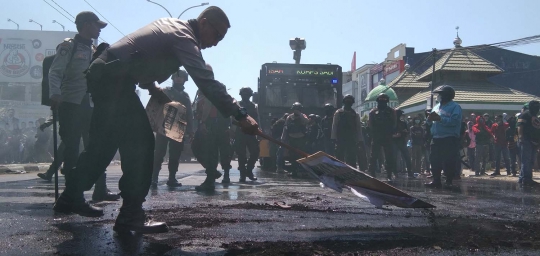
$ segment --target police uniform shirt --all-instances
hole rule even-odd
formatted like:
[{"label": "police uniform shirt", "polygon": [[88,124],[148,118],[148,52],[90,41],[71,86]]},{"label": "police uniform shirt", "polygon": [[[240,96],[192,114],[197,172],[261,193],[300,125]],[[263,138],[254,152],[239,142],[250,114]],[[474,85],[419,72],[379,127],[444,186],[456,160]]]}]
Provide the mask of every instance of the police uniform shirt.
[{"label": "police uniform shirt", "polygon": [[156,82],[161,83],[168,79],[172,73],[176,72],[180,66],[183,66],[200,90],[217,108],[225,116],[231,116],[237,113],[239,107],[220,82],[215,80],[213,72],[207,69],[202,55],[198,32],[198,25],[195,20],[185,21],[173,18],[162,18],[130,34],[111,46],[108,50],[122,62],[129,63],[130,69],[129,76],[141,85]]},{"label": "police uniform shirt", "polygon": [[[93,51],[91,39],[85,39],[77,34],[73,40],[65,41],[59,45],[56,50],[56,54],[49,71],[49,97],[56,94],[62,96],[62,101],[77,104],[81,104],[84,97],[87,92],[87,81],[84,72],[89,66],[92,56]],[[76,51],[72,54],[75,41],[77,41]]]}]

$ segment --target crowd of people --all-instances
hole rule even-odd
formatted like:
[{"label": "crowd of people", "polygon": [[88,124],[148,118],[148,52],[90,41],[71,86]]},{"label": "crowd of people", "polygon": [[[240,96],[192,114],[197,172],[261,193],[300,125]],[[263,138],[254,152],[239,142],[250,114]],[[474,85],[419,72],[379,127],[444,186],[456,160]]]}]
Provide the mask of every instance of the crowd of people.
[{"label": "crowd of people", "polygon": [[[402,110],[388,107],[388,96],[382,92],[377,99],[377,107],[370,111],[368,120],[362,123],[358,114],[351,107],[355,99],[351,94],[343,97],[343,108],[336,110],[330,103],[324,106],[326,115],[322,118],[314,114],[303,114],[301,103],[295,103],[292,107],[293,114],[286,113],[279,119],[273,118],[271,132],[273,137],[309,153],[323,151],[345,162],[349,165],[370,173],[374,177],[384,172],[389,182],[402,173],[408,178],[414,179],[422,175],[433,178],[433,182],[425,184],[429,187],[442,188],[441,171],[445,171],[446,185],[451,185],[453,180],[461,179],[464,168],[472,170],[475,176],[488,175],[486,171],[494,170],[489,175],[500,176],[502,164],[506,169],[506,175],[516,177],[521,168],[519,182],[523,184],[536,185],[532,178],[532,169],[538,155],[537,148],[537,131],[540,127],[540,123],[536,116],[538,103],[534,101],[525,104],[521,112],[514,115],[498,114],[492,120],[487,112],[479,117],[474,113],[464,117],[460,105],[453,101],[456,91],[450,86],[444,85],[434,91],[438,104],[422,113],[415,116],[405,116]],[[286,170],[295,176],[299,167],[294,161],[300,157],[291,152],[289,158],[291,166],[286,169],[283,149],[273,146],[271,152],[271,159],[278,171]],[[527,161],[522,161],[522,147],[526,147]]]},{"label": "crowd of people", "polygon": [[0,164],[40,163],[46,163],[52,160],[52,138],[52,130],[47,126],[45,118],[39,118],[38,120],[25,122],[18,119],[15,115],[15,109],[8,109],[6,117],[0,120]]}]

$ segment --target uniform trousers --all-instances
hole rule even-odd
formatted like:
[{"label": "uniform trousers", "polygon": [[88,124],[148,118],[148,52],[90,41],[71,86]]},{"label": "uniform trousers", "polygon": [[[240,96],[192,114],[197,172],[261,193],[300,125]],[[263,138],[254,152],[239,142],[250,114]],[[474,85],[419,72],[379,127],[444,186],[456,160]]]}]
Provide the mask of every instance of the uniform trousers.
[{"label": "uniform trousers", "polygon": [[233,167],[231,166],[232,152],[232,148],[230,138],[230,133],[229,127],[222,124],[218,122],[216,122],[218,118],[216,118],[213,122],[211,118],[205,122],[208,137],[205,144],[207,155],[205,162],[205,166],[207,174],[216,172],[218,164],[220,164],[223,170],[229,170]]},{"label": "uniform trousers", "polygon": [[[260,153],[259,142],[256,137],[238,132],[235,135],[235,141],[234,145],[238,158],[238,163],[239,167],[237,168],[241,171],[248,170],[253,170],[258,159]],[[249,151],[249,158],[247,158],[247,151]]]},{"label": "uniform trousers", "polygon": [[120,194],[124,201],[124,206],[133,205],[138,208],[142,205],[149,190],[151,183],[154,148],[154,136],[144,107],[135,91],[135,81],[130,80],[125,67],[109,67],[104,64],[113,60],[105,56],[95,60],[90,66],[87,76],[88,86],[93,90],[94,107],[89,134],[89,146],[80,156],[72,178],[67,179],[64,194],[74,200],[83,199],[82,192],[90,189],[99,176],[103,174],[118,150],[122,159],[121,166],[123,174],[119,182]]},{"label": "uniform trousers", "polygon": [[348,141],[339,141],[336,143],[336,147],[335,156],[340,160],[346,163],[350,166],[356,168],[357,165],[356,165],[358,153],[358,142],[357,144],[354,140],[350,140]]},{"label": "uniform trousers", "polygon": [[179,162],[180,158],[183,148],[184,143],[173,140],[161,134],[156,134],[155,140],[154,163],[153,169],[152,182],[157,182],[160,170],[166,154],[167,148],[168,146],[169,150],[169,160],[168,164],[169,176],[169,180],[174,179],[179,167]]}]

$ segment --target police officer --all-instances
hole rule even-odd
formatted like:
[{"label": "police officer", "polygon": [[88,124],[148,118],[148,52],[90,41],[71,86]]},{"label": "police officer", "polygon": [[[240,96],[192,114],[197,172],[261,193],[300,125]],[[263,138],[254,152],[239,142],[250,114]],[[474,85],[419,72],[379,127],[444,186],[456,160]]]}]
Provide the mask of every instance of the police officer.
[{"label": "police officer", "polygon": [[[271,127],[272,133],[273,138],[278,139],[280,140],[282,137],[285,124],[286,120],[289,115],[289,113],[285,113],[282,117],[275,122]],[[285,164],[284,162],[283,155],[283,148],[279,147],[278,149],[277,147],[276,158],[276,171],[279,172],[283,172]]]},{"label": "police officer", "polygon": [[[63,159],[63,168],[62,172],[66,177],[66,184],[73,178],[72,172],[76,165],[79,155],[80,139],[84,139],[85,148],[88,144],[88,135],[92,113],[92,102],[91,95],[87,93],[87,82],[83,72],[88,68],[94,52],[92,40],[98,38],[101,30],[108,25],[91,12],[82,12],[77,15],[75,22],[79,33],[72,39],[66,40],[57,47],[57,52],[51,64],[49,71],[49,92],[52,108],[58,108],[60,130],[59,134],[64,145],[60,154]],[[96,201],[111,201],[118,200],[119,196],[107,190],[105,173],[97,180],[92,199]],[[52,178],[54,167],[45,174]]]},{"label": "police officer", "polygon": [[201,91],[217,108],[226,117],[233,116],[244,132],[255,135],[259,128],[257,122],[247,115],[247,111],[236,104],[234,99],[227,93],[225,86],[215,80],[213,72],[206,68],[201,50],[217,45],[224,37],[230,26],[227,16],[219,7],[211,6],[204,10],[197,19],[183,21],[172,18],[162,18],[128,35],[102,53],[90,66],[86,75],[89,89],[93,94],[95,107],[92,119],[90,146],[80,157],[74,175],[81,183],[66,183],[66,187],[53,209],[58,212],[72,212],[86,216],[103,216],[103,210],[85,203],[83,191],[88,190],[110,162],[118,149],[122,152],[122,175],[119,186],[123,200],[114,228],[117,232],[135,231],[141,233],[168,232],[168,226],[162,222],[156,222],[146,218],[142,205],[150,188],[153,169],[154,136],[145,110],[134,89],[137,84],[163,102],[168,101],[161,90],[154,82],[165,82],[182,64]]},{"label": "police officer", "polygon": [[331,139],[335,141],[336,145],[336,156],[339,160],[344,161],[351,166],[356,167],[358,152],[358,148],[363,142],[362,126],[359,115],[352,107],[356,99],[351,95],[349,94],[343,97],[343,108],[337,110],[334,115],[333,122]]},{"label": "police officer", "polygon": [[332,155],[334,155],[335,145],[335,144],[331,137],[332,132],[333,120],[335,112],[335,108],[332,104],[328,103],[324,105],[324,109],[325,115],[322,119],[322,123],[321,125],[324,137],[323,138],[323,142],[324,150],[327,154]]},{"label": "police officer", "polygon": [[400,109],[396,109],[396,130],[393,136],[394,147],[395,151],[395,155],[397,158],[397,153],[400,152],[401,156],[405,163],[407,169],[408,177],[410,178],[414,178],[412,170],[412,166],[411,159],[407,145],[407,140],[409,136],[409,128],[407,122],[401,120],[400,118],[404,112]]},{"label": "police officer", "polygon": [[158,178],[164,158],[166,154],[167,146],[169,149],[169,163],[168,161],[169,177],[166,184],[170,187],[179,187],[183,185],[176,180],[176,174],[178,171],[180,157],[184,146],[184,141],[189,140],[189,138],[193,136],[193,117],[191,100],[188,94],[183,90],[185,89],[184,85],[187,80],[188,82],[188,76],[187,72],[183,70],[179,70],[172,75],[173,84],[172,87],[168,87],[163,90],[166,95],[172,100],[180,103],[186,107],[186,119],[187,124],[184,138],[182,142],[178,142],[168,138],[161,134],[156,133],[155,141],[154,162],[152,180],[152,187],[153,189],[157,188]]},{"label": "police officer", "polygon": [[371,110],[369,114],[369,119],[368,126],[371,132],[371,136],[372,140],[370,161],[369,168],[371,175],[375,177],[375,172],[378,166],[378,162],[382,162],[381,153],[381,148],[384,152],[385,160],[386,160],[385,167],[388,180],[391,181],[393,172],[397,177],[395,157],[393,153],[393,146],[392,137],[395,131],[397,117],[394,109],[388,106],[389,100],[389,96],[384,93],[381,93],[376,97],[377,107]]},{"label": "police officer", "polygon": [[456,162],[460,161],[458,152],[460,145],[460,137],[462,114],[462,110],[459,104],[453,101],[455,94],[454,89],[448,85],[443,85],[436,88],[433,93],[437,95],[437,104],[428,116],[428,123],[431,123],[431,132],[432,138],[430,159],[433,178],[433,182],[425,184],[426,187],[435,188],[442,188],[441,177],[441,173],[444,169],[446,178],[446,185],[451,185],[456,172],[457,166]]},{"label": "police officer", "polygon": [[[231,118],[221,116],[216,107],[203,95],[198,90],[196,98],[196,118],[198,121],[198,128],[191,145],[193,153],[201,165],[205,168],[205,172],[207,176],[204,182],[200,185],[194,188],[198,191],[211,191],[215,190],[214,181],[223,175],[216,169],[219,163],[224,171],[222,183],[226,184],[230,183],[229,173],[231,168],[232,150],[230,141],[231,139]],[[207,63],[207,69],[212,71],[212,67]]]},{"label": "police officer", "polygon": [[307,128],[307,149],[310,154],[314,153],[319,151],[319,143],[320,139],[322,136],[322,131],[317,121],[317,115],[311,113],[308,117],[309,120]]},{"label": "police officer", "polygon": [[[240,172],[240,182],[246,182],[246,177],[253,181],[257,180],[253,173],[253,171],[256,162],[259,157],[260,150],[259,146],[259,142],[256,137],[244,134],[239,131],[237,131],[234,136],[235,136],[235,141],[234,145],[238,158],[238,169]],[[242,107],[246,109],[248,114],[256,120],[258,120],[259,116],[258,111],[258,106],[249,100],[253,95],[253,90],[249,87],[244,87],[240,89],[239,95],[240,95],[242,99],[239,103]],[[249,152],[249,159],[247,159],[246,147]]]},{"label": "police officer", "polygon": [[[302,113],[303,106],[300,102],[295,102],[292,106],[293,113],[288,116],[286,120],[282,136],[282,141],[290,143],[289,145],[305,152],[306,142],[306,134],[307,130],[306,127],[309,121],[306,115]],[[289,150],[289,157],[291,164],[291,174],[296,177],[298,174],[299,164],[295,161],[301,158],[301,156],[295,152]]]}]

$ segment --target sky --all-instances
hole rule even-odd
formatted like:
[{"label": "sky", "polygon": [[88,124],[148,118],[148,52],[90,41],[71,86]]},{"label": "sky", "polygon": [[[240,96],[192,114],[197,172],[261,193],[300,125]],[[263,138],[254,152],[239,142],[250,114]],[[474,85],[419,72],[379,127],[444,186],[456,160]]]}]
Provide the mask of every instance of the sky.
[{"label": "sky", "polygon": [[[344,71],[349,71],[353,54],[357,52],[357,68],[365,64],[382,62],[391,48],[401,43],[415,48],[415,52],[429,51],[433,48],[444,49],[453,47],[452,42],[456,35],[455,27],[460,26],[459,33],[463,46],[494,43],[540,34],[540,1],[530,0],[455,0],[451,1],[435,0],[418,0],[412,1],[392,0],[380,1],[346,0],[204,0],[223,9],[227,14],[231,23],[231,27],[224,39],[218,46],[203,51],[203,58],[213,66],[216,79],[225,84],[234,98],[239,98],[238,91],[241,87],[249,86],[256,90],[259,71],[263,64],[275,61],[279,63],[294,63],[293,53],[288,44],[289,38],[300,37],[305,38],[308,47],[302,53],[301,63],[318,64],[331,63],[341,65]],[[81,11],[94,11],[103,20],[109,22],[109,26],[102,30],[101,38],[109,43],[113,43],[128,34],[160,18],[169,16],[161,7],[143,0],[53,0],[20,0],[16,1],[0,0],[11,4],[0,9],[0,29],[15,29],[15,24],[8,22],[8,18],[18,23],[22,31],[39,29],[38,24],[27,22],[32,19],[42,24],[44,30],[62,30],[58,24],[53,24],[51,20],[56,20],[66,26],[66,30],[76,31],[75,25],[46,3],[46,1],[62,12],[58,5],[74,16]],[[201,0],[154,0],[167,8],[175,18],[188,7],[200,4]],[[540,44],[532,44],[508,49],[534,55],[540,55]],[[185,12],[180,19],[195,19],[205,7],[196,7]],[[197,87],[190,80],[186,85],[186,90],[193,100]],[[149,100],[145,90],[140,97],[144,104]],[[170,79],[159,86],[170,86]],[[63,12],[69,19],[74,20],[70,15]],[[99,13],[91,8],[90,3]]]}]

